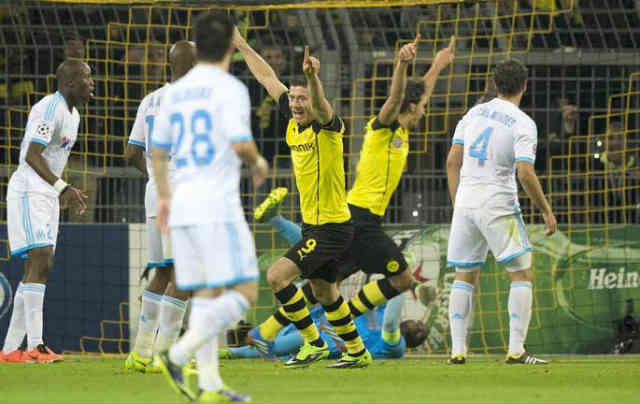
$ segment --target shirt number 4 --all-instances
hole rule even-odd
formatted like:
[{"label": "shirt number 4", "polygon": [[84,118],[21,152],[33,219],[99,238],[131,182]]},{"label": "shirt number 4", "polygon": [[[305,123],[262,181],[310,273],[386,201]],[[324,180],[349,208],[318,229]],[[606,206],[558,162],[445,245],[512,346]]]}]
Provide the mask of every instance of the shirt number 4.
[{"label": "shirt number 4", "polygon": [[484,162],[487,158],[487,151],[490,139],[492,135],[494,128],[492,127],[487,127],[474,141],[470,147],[469,152],[470,156],[479,160],[478,162],[480,166],[484,166]]}]

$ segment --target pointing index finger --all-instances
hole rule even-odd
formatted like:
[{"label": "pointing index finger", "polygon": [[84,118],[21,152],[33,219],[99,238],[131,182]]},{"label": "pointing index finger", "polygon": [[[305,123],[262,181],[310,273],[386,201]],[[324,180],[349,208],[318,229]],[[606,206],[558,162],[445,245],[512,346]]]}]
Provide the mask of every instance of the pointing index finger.
[{"label": "pointing index finger", "polygon": [[307,60],[309,59],[309,47],[307,46],[305,46],[304,55],[304,59]]},{"label": "pointing index finger", "polygon": [[419,33],[418,32],[413,42],[414,46],[415,44],[416,46],[421,38],[421,34]]},{"label": "pointing index finger", "polygon": [[448,49],[452,51],[456,49],[455,48],[456,39],[455,35],[452,35],[450,39],[450,42],[448,46]]}]

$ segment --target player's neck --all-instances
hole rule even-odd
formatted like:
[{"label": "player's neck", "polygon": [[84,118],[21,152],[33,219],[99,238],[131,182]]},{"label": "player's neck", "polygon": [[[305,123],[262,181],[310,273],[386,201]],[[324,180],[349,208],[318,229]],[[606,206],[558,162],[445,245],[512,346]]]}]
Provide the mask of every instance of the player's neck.
[{"label": "player's neck", "polygon": [[510,97],[502,95],[499,94],[497,98],[512,103],[516,105],[516,107],[519,107],[521,101],[522,95],[523,94],[519,94],[515,96]]},{"label": "player's neck", "polygon": [[56,90],[62,95],[69,110],[69,112],[72,112],[76,104],[76,101],[71,97],[69,93],[70,93],[67,89],[59,88]]},{"label": "player's neck", "polygon": [[218,62],[200,61],[199,60],[198,65],[205,66],[211,66],[216,67],[226,72],[228,72],[230,68],[231,58],[229,58],[225,57],[222,61]]}]

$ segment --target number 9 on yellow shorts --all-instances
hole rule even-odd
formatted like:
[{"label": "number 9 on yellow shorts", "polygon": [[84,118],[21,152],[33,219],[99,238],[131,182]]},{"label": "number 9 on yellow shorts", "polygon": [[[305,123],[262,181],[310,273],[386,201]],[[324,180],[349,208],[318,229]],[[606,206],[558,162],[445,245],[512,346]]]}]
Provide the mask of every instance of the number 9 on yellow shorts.
[{"label": "number 9 on yellow shorts", "polygon": [[335,282],[338,264],[346,257],[346,252],[351,246],[354,234],[354,225],[351,221],[342,223],[329,223],[321,225],[311,225],[303,224],[302,229],[303,238],[286,252],[285,257],[293,261],[301,271],[303,278],[312,279],[322,279],[329,282]]}]

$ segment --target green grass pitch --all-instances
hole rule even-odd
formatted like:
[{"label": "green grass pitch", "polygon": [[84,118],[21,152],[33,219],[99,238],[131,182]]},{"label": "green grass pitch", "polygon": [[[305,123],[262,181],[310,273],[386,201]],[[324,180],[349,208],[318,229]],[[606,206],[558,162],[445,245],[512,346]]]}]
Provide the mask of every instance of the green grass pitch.
[{"label": "green grass pitch", "polygon": [[[401,360],[377,361],[367,369],[325,369],[326,362],[318,363],[306,369],[284,369],[282,364],[257,360],[221,360],[221,372],[226,384],[242,392],[251,394],[255,403],[475,403],[623,403],[640,402],[640,356],[551,356],[552,364],[545,366],[511,366],[503,364],[501,356],[473,356],[465,366],[446,365],[444,358],[413,357]],[[168,387],[163,375],[129,373],[124,370],[124,359],[73,357],[68,356],[64,362],[50,365],[36,364],[0,364],[0,402],[13,403],[175,403],[185,402]]]}]

